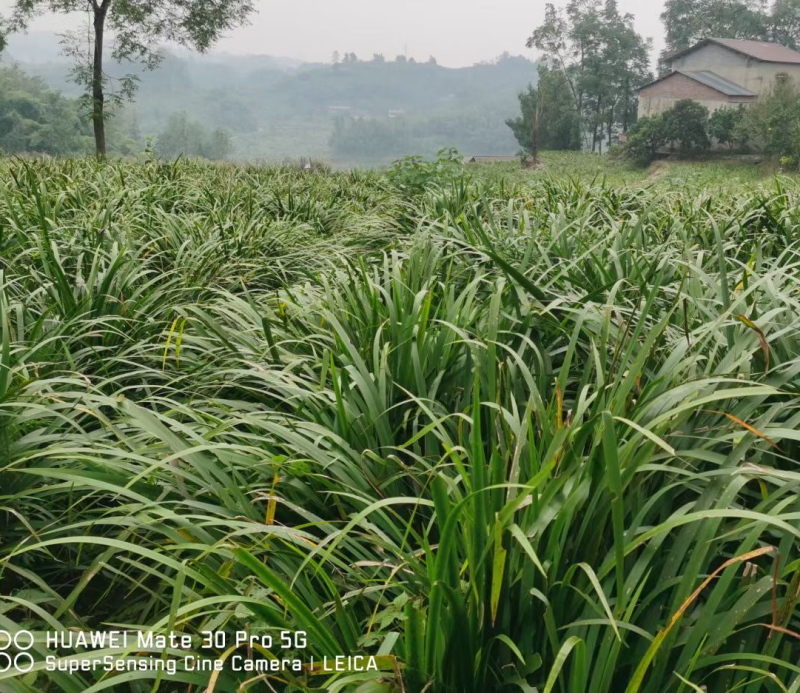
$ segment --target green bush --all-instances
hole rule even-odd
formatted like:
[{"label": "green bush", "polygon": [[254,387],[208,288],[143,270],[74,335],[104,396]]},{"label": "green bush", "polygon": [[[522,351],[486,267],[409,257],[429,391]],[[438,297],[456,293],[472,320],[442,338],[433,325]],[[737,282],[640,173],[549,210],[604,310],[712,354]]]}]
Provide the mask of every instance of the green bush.
[{"label": "green bush", "polygon": [[746,126],[747,114],[746,108],[741,105],[737,108],[721,108],[714,111],[708,120],[708,135],[722,145],[727,145],[730,149],[743,147],[747,144],[749,137]]},{"label": "green bush", "polygon": [[621,150],[628,156],[639,161],[648,161],[655,157],[659,150],[666,148],[677,151],[684,155],[698,154],[710,149],[708,109],[692,99],[684,99],[676,102],[672,108],[654,116],[641,118],[630,129],[627,142]]},{"label": "green bush", "polygon": [[621,151],[625,154],[636,160],[643,162],[652,160],[658,152],[666,143],[666,137],[663,119],[661,114],[650,117],[643,117],[636,121],[629,131],[627,142],[621,147]]},{"label": "green bush", "polygon": [[746,120],[746,132],[756,148],[776,160],[780,161],[783,166],[794,169],[800,168],[800,93],[793,81],[787,79],[777,83],[771,92],[751,107]]},{"label": "green bush", "polygon": [[662,116],[662,123],[665,138],[670,147],[685,155],[707,151],[711,144],[708,133],[708,109],[701,104],[691,99],[683,99],[676,102],[672,108],[664,112]]},{"label": "green bush", "polygon": [[389,172],[389,180],[400,190],[407,193],[414,194],[421,192],[434,183],[438,184],[445,183],[464,172],[464,157],[454,148],[444,148],[439,150],[436,160],[430,161],[421,156],[409,156],[395,161]]}]

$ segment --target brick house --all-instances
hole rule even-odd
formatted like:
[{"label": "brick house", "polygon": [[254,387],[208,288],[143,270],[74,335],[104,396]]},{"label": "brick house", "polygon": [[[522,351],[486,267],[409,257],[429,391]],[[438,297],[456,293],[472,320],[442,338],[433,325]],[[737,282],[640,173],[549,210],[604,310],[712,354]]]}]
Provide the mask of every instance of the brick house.
[{"label": "brick house", "polygon": [[745,40],[708,38],[690,48],[669,57],[670,72],[638,90],[638,117],[652,116],[669,109],[679,100],[689,98],[701,103],[711,112],[721,107],[754,103],[761,95],[770,91],[777,80],[790,78],[800,84],[800,53],[778,44]]}]

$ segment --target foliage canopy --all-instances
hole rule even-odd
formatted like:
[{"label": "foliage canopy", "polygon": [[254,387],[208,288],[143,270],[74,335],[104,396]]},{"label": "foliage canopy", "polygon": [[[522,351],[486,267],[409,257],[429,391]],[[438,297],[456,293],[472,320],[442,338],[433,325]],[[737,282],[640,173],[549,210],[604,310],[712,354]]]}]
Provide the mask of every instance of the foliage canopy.
[{"label": "foliage canopy", "polygon": [[525,152],[531,152],[535,115],[539,108],[539,147],[543,149],[558,150],[576,150],[581,148],[580,118],[569,90],[568,82],[562,72],[540,64],[538,69],[539,79],[536,87],[529,85],[528,90],[518,94],[521,115],[514,119],[507,119],[506,123]]}]

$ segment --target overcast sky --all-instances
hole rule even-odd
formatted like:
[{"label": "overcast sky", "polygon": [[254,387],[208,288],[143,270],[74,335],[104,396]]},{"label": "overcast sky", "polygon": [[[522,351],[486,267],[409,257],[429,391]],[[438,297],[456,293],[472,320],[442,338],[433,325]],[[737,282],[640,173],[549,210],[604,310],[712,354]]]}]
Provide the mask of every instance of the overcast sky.
[{"label": "overcast sky", "polygon": [[[217,44],[215,50],[238,54],[264,54],[290,57],[308,61],[329,61],[334,50],[355,53],[362,58],[369,58],[374,53],[383,53],[388,59],[403,53],[422,61],[433,55],[442,65],[458,67],[493,58],[505,51],[535,57],[525,46],[526,39],[543,18],[545,1],[541,0],[255,0],[257,12],[252,15],[250,25],[231,32]],[[621,11],[634,13],[639,33],[654,39],[655,55],[662,46],[662,28],[659,19],[664,0],[618,0]],[[38,31],[56,31],[75,27],[81,15],[74,15],[72,21],[52,15],[38,19],[30,29]],[[13,0],[0,0],[0,11],[6,12],[14,4]],[[557,5],[564,5],[567,0],[555,0]]]}]

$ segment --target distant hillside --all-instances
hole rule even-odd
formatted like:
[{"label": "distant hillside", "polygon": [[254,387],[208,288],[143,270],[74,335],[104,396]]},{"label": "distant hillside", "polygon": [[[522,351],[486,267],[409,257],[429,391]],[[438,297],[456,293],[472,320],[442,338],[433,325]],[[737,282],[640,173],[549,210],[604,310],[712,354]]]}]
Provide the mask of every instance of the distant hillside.
[{"label": "distant hillside", "polygon": [[[536,78],[535,64],[525,58],[505,55],[491,62],[458,69],[442,67],[433,61],[418,64],[412,60],[385,61],[379,56],[368,61],[348,61],[337,64],[304,64],[295,60],[269,56],[198,55],[186,52],[169,52],[156,72],[137,72],[141,85],[135,102],[124,117],[133,124],[133,137],[156,136],[163,130],[171,114],[182,110],[205,127],[230,129],[236,158],[277,159],[310,156],[341,162],[376,163],[407,154],[431,154],[442,146],[457,146],[466,153],[512,154],[519,148],[503,121],[517,110],[516,94]],[[69,95],[78,95],[77,87],[69,81],[69,63],[59,55],[58,39],[50,34],[12,37],[3,60],[17,60],[27,72]],[[117,65],[108,69],[115,76],[136,70]]]}]

